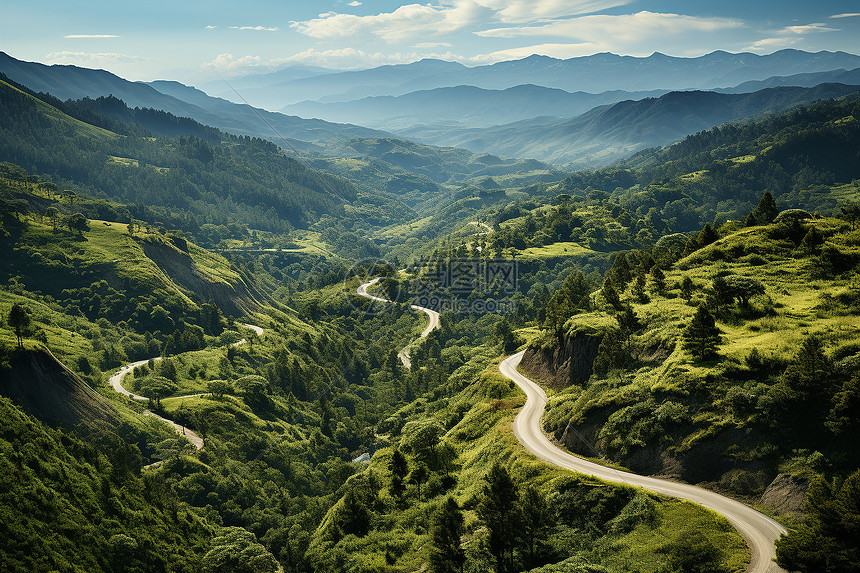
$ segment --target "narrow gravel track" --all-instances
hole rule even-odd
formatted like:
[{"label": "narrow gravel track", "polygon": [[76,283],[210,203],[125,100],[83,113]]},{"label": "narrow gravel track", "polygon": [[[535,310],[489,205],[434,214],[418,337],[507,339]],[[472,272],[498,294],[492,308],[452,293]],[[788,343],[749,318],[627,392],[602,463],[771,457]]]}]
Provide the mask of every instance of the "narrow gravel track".
[{"label": "narrow gravel track", "polygon": [[[149,398],[132,392],[124,388],[122,382],[125,376],[139,366],[148,363],[150,359],[144,359],[126,365],[121,368],[109,378],[109,383],[114,391],[136,401],[148,402]],[[143,415],[154,417],[169,425],[180,435],[186,438],[198,450],[202,449],[204,442],[202,437],[194,431],[171,420],[146,409]],[[253,331],[258,337],[263,335],[264,329],[258,326],[249,324],[240,325]],[[193,398],[208,395],[208,393],[194,393],[170,398]],[[245,345],[248,341],[244,338],[239,341],[231,344],[231,346]],[[152,361],[159,361],[163,357],[153,357]]]},{"label": "narrow gravel track", "polygon": [[544,390],[534,382],[517,371],[517,367],[526,352],[522,351],[504,360],[500,365],[501,373],[516,383],[527,395],[527,402],[515,419],[513,427],[514,434],[524,447],[539,458],[556,466],[599,478],[606,481],[641,487],[671,497],[687,500],[708,508],[725,517],[745,539],[750,548],[752,557],[746,573],[786,573],[772,560],[775,556],[774,543],[786,530],[779,523],[759,512],[737,501],[707,490],[692,485],[620,471],[579,458],[555,446],[542,431],[540,424],[547,400]]},{"label": "narrow gravel track", "polygon": [[[420,335],[419,338],[424,338],[431,332],[440,326],[440,317],[438,312],[427,308],[416,305],[410,305],[411,309],[424,312],[428,315],[429,321],[427,326]],[[359,286],[356,291],[358,295],[378,302],[389,303],[392,301],[367,293],[367,288],[377,283],[381,279],[377,277],[366,283]],[[411,344],[403,348],[398,353],[398,357],[404,366],[408,371],[411,367],[410,350]]]}]

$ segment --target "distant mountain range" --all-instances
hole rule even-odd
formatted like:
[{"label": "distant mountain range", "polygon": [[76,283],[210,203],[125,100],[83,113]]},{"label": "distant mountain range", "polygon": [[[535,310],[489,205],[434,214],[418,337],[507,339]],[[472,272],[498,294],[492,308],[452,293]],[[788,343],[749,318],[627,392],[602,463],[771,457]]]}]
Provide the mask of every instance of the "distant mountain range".
[{"label": "distant mountain range", "polygon": [[346,121],[380,129],[393,130],[421,126],[486,127],[547,115],[570,118],[596,107],[624,99],[641,99],[666,94],[667,90],[631,93],[619,90],[593,94],[585,92],[572,92],[530,84],[517,86],[501,90],[491,90],[465,85],[412,92],[401,96],[375,96],[349,102],[326,103],[307,101],[286,106],[281,110],[285,113],[334,121]]},{"label": "distant mountain range", "polygon": [[[860,57],[845,53],[785,50],[766,56],[716,52],[697,58],[678,58],[655,54],[645,59],[605,54],[562,60],[539,56],[470,69],[458,63],[430,60],[353,72],[327,73],[319,68],[289,69],[230,81],[244,95],[256,89],[278,98],[281,89],[312,90],[317,96],[339,89],[351,96],[372,89],[387,94],[340,102],[306,101],[285,107],[283,111],[322,119],[305,119],[231,102],[175,81],[130,82],[103,70],[23,62],[0,52],[0,72],[36,91],[46,91],[62,99],[115,95],[131,106],[158,108],[235,134],[261,137],[315,156],[365,158],[382,167],[376,182],[401,192],[426,188],[427,184],[414,185],[404,170],[437,184],[461,182],[484,172],[484,164],[503,166],[499,171],[510,175],[523,166],[516,161],[459,157],[453,164],[442,158],[450,152],[425,146],[460,147],[472,153],[549,162],[553,165],[575,167],[603,165],[647,147],[666,145],[703,129],[827,97],[836,97],[856,92],[860,79]],[[399,151],[376,156],[355,141],[365,139],[390,142]],[[669,91],[675,87],[694,88],[698,85],[723,86],[713,91]],[[325,168],[350,178],[356,172],[331,163]],[[391,134],[425,144],[422,148],[396,143]],[[602,91],[567,91],[561,87],[575,84]],[[427,87],[450,81],[472,82],[448,87]],[[646,91],[628,91],[629,86],[648,87]],[[543,81],[548,85],[524,84],[528,80]],[[794,72],[788,75],[772,75],[786,70]],[[385,179],[395,175],[396,186]]]},{"label": "distant mountain range", "polygon": [[708,91],[691,91],[671,92],[658,98],[647,98],[640,101],[623,101],[610,106],[601,106],[575,118],[561,121],[551,117],[541,117],[484,129],[427,128],[419,127],[400,131],[399,135],[429,144],[461,147],[477,153],[490,153],[506,156],[533,158],[559,165],[573,162],[573,166],[603,165],[649,147],[666,145],[684,137],[729,121],[747,119],[766,112],[779,112],[796,105],[820,99],[860,93],[860,85],[823,84],[812,88],[790,87],[769,88],[748,94],[725,94]]},{"label": "distant mountain range", "polygon": [[[286,80],[283,71],[270,74],[268,84],[265,75],[258,75],[241,93],[253,105],[274,110],[290,104],[311,100],[327,103],[351,101],[370,96],[398,96],[417,91],[465,85],[491,90],[502,90],[527,83],[572,92],[598,93],[615,90],[636,91],[722,88],[771,77],[860,67],[860,57],[843,52],[807,52],[795,50],[782,50],[768,55],[717,51],[695,58],[672,57],[659,53],[643,58],[605,53],[562,60],[545,56],[533,55],[523,59],[475,67],[467,67],[455,62],[423,60],[408,64],[384,66],[358,71],[335,72]],[[236,97],[228,87],[211,84],[205,87],[228,99]]]},{"label": "distant mountain range", "polygon": [[167,111],[180,117],[189,117],[197,121],[235,134],[262,137],[284,145],[284,140],[296,147],[305,148],[307,144],[325,143],[333,139],[386,136],[382,132],[352,125],[340,125],[319,120],[305,119],[267,111],[209,96],[201,91],[177,82],[154,82],[150,84],[128,81],[104,70],[97,70],[67,65],[48,65],[18,60],[0,51],[0,73],[35,91],[47,92],[61,99],[94,98],[111,95],[123,100],[129,107],[147,107]]}]

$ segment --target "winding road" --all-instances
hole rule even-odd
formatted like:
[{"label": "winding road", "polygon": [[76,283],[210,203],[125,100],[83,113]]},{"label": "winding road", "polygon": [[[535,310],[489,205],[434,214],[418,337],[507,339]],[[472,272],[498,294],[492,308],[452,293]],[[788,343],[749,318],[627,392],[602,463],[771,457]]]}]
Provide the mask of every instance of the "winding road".
[{"label": "winding road", "polygon": [[[149,360],[158,361],[163,358],[159,356],[154,358],[141,360],[125,365],[109,378],[109,383],[114,391],[136,401],[148,402],[150,398],[131,392],[122,386],[122,381],[127,374],[143,364],[147,364]],[[204,442],[202,437],[194,431],[171,420],[146,409],[143,415],[157,418],[171,427],[180,435],[186,438],[198,450],[202,449]],[[251,330],[258,336],[262,336],[265,331],[261,327],[249,324],[239,324]],[[188,395],[176,396],[170,398],[193,398],[208,395],[208,393],[197,393]],[[243,338],[237,342],[231,344],[231,346],[238,346],[247,343],[247,339]]]},{"label": "winding road", "polygon": [[687,500],[708,508],[725,517],[745,539],[751,550],[751,561],[745,573],[786,573],[773,560],[775,556],[774,543],[786,530],[779,523],[759,512],[737,501],[707,490],[692,485],[625,472],[597,464],[575,456],[555,446],[542,431],[540,423],[547,400],[544,390],[534,382],[517,371],[525,350],[507,358],[499,365],[502,374],[516,383],[527,394],[527,402],[514,421],[513,428],[514,434],[523,446],[537,457],[556,466],[592,476],[602,480],[641,487],[671,497]]},{"label": "winding road", "polygon": [[[438,312],[427,308],[416,305],[410,305],[411,309],[424,312],[429,316],[429,322],[427,326],[420,335],[419,338],[424,338],[432,331],[440,326],[440,316]],[[376,277],[370,281],[359,286],[356,291],[358,295],[376,301],[386,303],[390,303],[391,301],[368,293],[367,288],[377,283],[381,277]],[[398,357],[407,370],[411,369],[410,347],[412,343],[398,351]]]},{"label": "winding road", "polygon": [[[542,430],[541,420],[548,398],[542,388],[517,370],[525,350],[506,358],[500,365],[500,372],[519,386],[527,396],[526,404],[514,420],[513,431],[520,443],[535,456],[553,465],[610,482],[645,488],[659,494],[689,501],[710,509],[726,518],[745,539],[750,549],[750,563],[745,573],[787,573],[774,562],[775,552],[775,541],[787,530],[776,521],[740,502],[711,491],[692,485],[621,471],[574,456],[553,444]],[[430,318],[430,322],[420,336],[424,337],[439,326],[439,312],[411,304],[412,309],[425,312]],[[378,277],[358,287],[356,294],[380,302],[391,302],[386,299],[367,293],[367,288],[377,283]],[[405,366],[409,368],[408,345],[398,355]]]}]

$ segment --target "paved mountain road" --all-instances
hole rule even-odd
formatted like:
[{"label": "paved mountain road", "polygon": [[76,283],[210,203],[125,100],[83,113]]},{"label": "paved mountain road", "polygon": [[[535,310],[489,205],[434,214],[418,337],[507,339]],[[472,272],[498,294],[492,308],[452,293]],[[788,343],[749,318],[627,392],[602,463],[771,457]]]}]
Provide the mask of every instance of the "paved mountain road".
[{"label": "paved mountain road", "polygon": [[706,507],[725,517],[747,541],[751,552],[751,561],[745,573],[786,573],[773,560],[775,554],[774,543],[786,530],[779,523],[759,512],[735,500],[695,486],[621,471],[594,463],[568,453],[554,445],[543,432],[540,423],[547,400],[544,390],[531,380],[518,372],[517,368],[524,354],[523,350],[504,360],[500,365],[501,373],[516,383],[527,394],[527,401],[521,412],[515,417],[513,428],[515,436],[529,451],[539,458],[556,466],[599,478],[606,481],[641,487],[671,497],[684,499]]},{"label": "paved mountain road", "polygon": [[[541,429],[541,418],[544,412],[547,400],[544,390],[534,382],[518,372],[517,367],[526,351],[522,351],[507,358],[500,365],[500,372],[519,386],[526,394],[527,402],[514,421],[513,428],[514,434],[523,446],[538,458],[559,467],[598,478],[605,481],[640,487],[667,496],[687,500],[708,508],[725,517],[745,539],[750,549],[751,559],[745,573],[787,573],[773,561],[775,554],[774,542],[787,530],[776,521],[742,503],[708,490],[687,484],[625,472],[585,460],[567,452],[554,445]],[[420,336],[424,337],[439,326],[439,313],[413,304],[411,308],[425,312],[430,318],[430,323]],[[383,298],[367,293],[367,288],[378,282],[378,277],[358,287],[356,294],[380,302],[391,302]],[[398,353],[405,366],[409,367],[408,346]]]}]

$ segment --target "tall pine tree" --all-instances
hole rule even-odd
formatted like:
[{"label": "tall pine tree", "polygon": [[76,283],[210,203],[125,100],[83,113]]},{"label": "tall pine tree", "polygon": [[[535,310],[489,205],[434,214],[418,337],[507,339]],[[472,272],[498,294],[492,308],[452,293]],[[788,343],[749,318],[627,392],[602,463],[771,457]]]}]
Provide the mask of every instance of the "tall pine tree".
[{"label": "tall pine tree", "polygon": [[714,318],[708,310],[703,306],[699,306],[694,316],[683,335],[684,344],[683,348],[690,351],[694,356],[701,359],[715,356],[717,348],[721,341],[720,332],[716,326]]},{"label": "tall pine tree", "polygon": [[461,545],[461,541],[464,531],[464,519],[461,509],[455,500],[449,496],[438,511],[432,531],[433,547],[431,551],[430,561],[431,569],[434,573],[462,573],[466,559],[464,550]]},{"label": "tall pine tree", "polygon": [[496,573],[514,572],[513,559],[513,553],[517,543],[520,528],[519,492],[510,475],[504,467],[496,463],[485,478],[486,482],[482,489],[482,494],[477,509],[478,516],[484,524],[488,532],[488,548],[496,562]]}]

